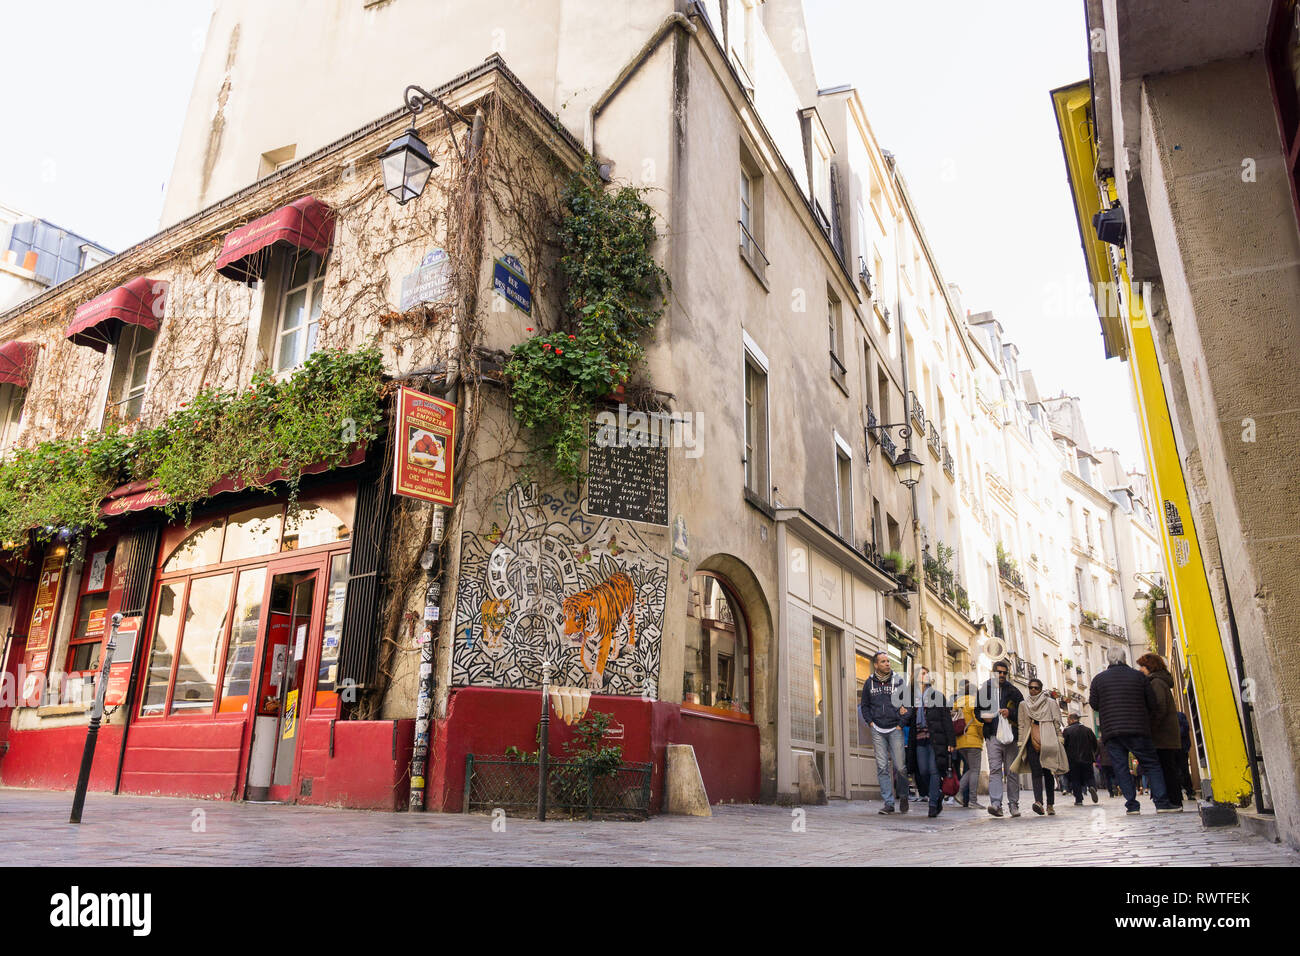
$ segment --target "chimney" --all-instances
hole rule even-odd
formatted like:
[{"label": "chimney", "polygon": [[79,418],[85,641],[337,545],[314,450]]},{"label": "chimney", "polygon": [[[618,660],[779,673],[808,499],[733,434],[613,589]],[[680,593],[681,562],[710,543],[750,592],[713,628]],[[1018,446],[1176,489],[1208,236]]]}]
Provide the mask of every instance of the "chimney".
[{"label": "chimney", "polygon": [[38,259],[38,253],[34,250],[30,250],[25,253],[23,265],[23,268],[29,271],[35,272]]}]

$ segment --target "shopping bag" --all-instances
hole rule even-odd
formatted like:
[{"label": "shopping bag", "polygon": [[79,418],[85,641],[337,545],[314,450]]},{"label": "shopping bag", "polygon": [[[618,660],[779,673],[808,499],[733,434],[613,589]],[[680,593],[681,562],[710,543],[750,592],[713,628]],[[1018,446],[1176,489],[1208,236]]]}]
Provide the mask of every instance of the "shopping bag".
[{"label": "shopping bag", "polygon": [[996,739],[1003,744],[1011,744],[1014,740],[1014,733],[1007,718],[1000,715],[998,721],[998,727],[996,735]]},{"label": "shopping bag", "polygon": [[953,797],[958,793],[960,786],[960,779],[954,769],[950,768],[941,781],[941,791],[944,796]]}]

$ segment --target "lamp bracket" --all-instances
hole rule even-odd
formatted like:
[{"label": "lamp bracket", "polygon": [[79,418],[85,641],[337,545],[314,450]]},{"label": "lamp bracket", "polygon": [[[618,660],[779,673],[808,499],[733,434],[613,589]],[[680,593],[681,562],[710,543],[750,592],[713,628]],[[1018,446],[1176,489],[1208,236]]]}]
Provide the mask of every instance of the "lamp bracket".
[{"label": "lamp bracket", "polygon": [[457,156],[463,167],[465,159],[455,135],[453,125],[453,119],[470,125],[470,121],[462,114],[448,106],[441,98],[417,85],[413,84],[407,86],[403,94],[406,107],[411,114],[411,126],[414,130],[416,116],[431,103],[439,106],[446,118],[448,132],[451,136]]}]

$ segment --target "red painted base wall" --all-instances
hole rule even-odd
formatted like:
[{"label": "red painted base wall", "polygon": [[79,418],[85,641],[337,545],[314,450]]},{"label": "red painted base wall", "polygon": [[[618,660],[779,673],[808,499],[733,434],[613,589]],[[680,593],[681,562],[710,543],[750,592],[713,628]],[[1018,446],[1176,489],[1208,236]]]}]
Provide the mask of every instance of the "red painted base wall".
[{"label": "red painted base wall", "polygon": [[[696,716],[671,703],[593,694],[589,709],[613,714],[624,735],[614,741],[623,747],[625,761],[653,763],[651,809],[658,813],[662,803],[665,750],[669,743],[693,744],[711,802],[755,802],[759,796],[760,767],[757,727],[748,723]],[[462,808],[466,754],[501,755],[510,745],[529,751],[536,749],[535,734],[541,707],[539,692],[490,688],[463,688],[452,691],[446,718],[436,721],[432,735],[428,809],[458,813]],[[564,754],[564,744],[573,738],[572,730],[551,715],[549,751],[558,757]]]},{"label": "red painted base wall", "polygon": [[307,719],[303,725],[304,740],[300,759],[302,779],[311,779],[311,794],[298,796],[297,803],[389,811],[406,809],[409,797],[409,770],[413,745],[414,721],[410,719],[379,721],[334,721],[334,756],[329,755],[330,719]]},{"label": "red painted base wall", "polygon": [[[9,749],[0,760],[0,784],[11,787],[62,790],[75,788],[86,741],[87,728],[74,726],[44,730],[11,730],[8,740]],[[91,791],[113,791],[122,737],[122,726],[109,725],[100,727],[89,785]]]}]

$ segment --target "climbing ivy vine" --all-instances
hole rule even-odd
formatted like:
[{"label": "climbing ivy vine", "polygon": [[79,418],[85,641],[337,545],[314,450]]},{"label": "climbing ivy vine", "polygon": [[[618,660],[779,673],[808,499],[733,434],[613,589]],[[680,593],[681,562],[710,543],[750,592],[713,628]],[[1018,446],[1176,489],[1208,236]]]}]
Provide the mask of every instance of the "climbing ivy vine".
[{"label": "climbing ivy vine", "polygon": [[538,334],[513,347],[506,369],[515,416],[534,436],[533,452],[559,476],[567,481],[579,478],[588,436],[588,424],[597,405],[629,380],[644,355],[642,340],[655,327],[665,308],[668,277],[650,252],[658,236],[654,211],[645,201],[642,190],[626,185],[607,189],[591,160],[569,182],[564,197],[564,215],[558,231],[562,252],[558,267],[564,286],[560,328]]},{"label": "climbing ivy vine", "polygon": [[266,489],[272,476],[287,483],[292,502],[304,469],[315,464],[337,465],[350,455],[357,442],[376,438],[383,415],[382,355],[375,346],[353,350],[330,349],[314,352],[293,375],[278,382],[268,370],[255,375],[248,389],[237,391],[206,386],[154,428],[135,428],[117,423],[71,438],[50,440],[16,450],[0,464],[0,546],[15,547],[32,530],[41,541],[60,535],[84,540],[105,526],[99,509],[105,496],[120,483],[151,480],[168,499],[168,516],[190,515],[194,504],[209,496],[212,486],[231,477],[254,489]]}]

